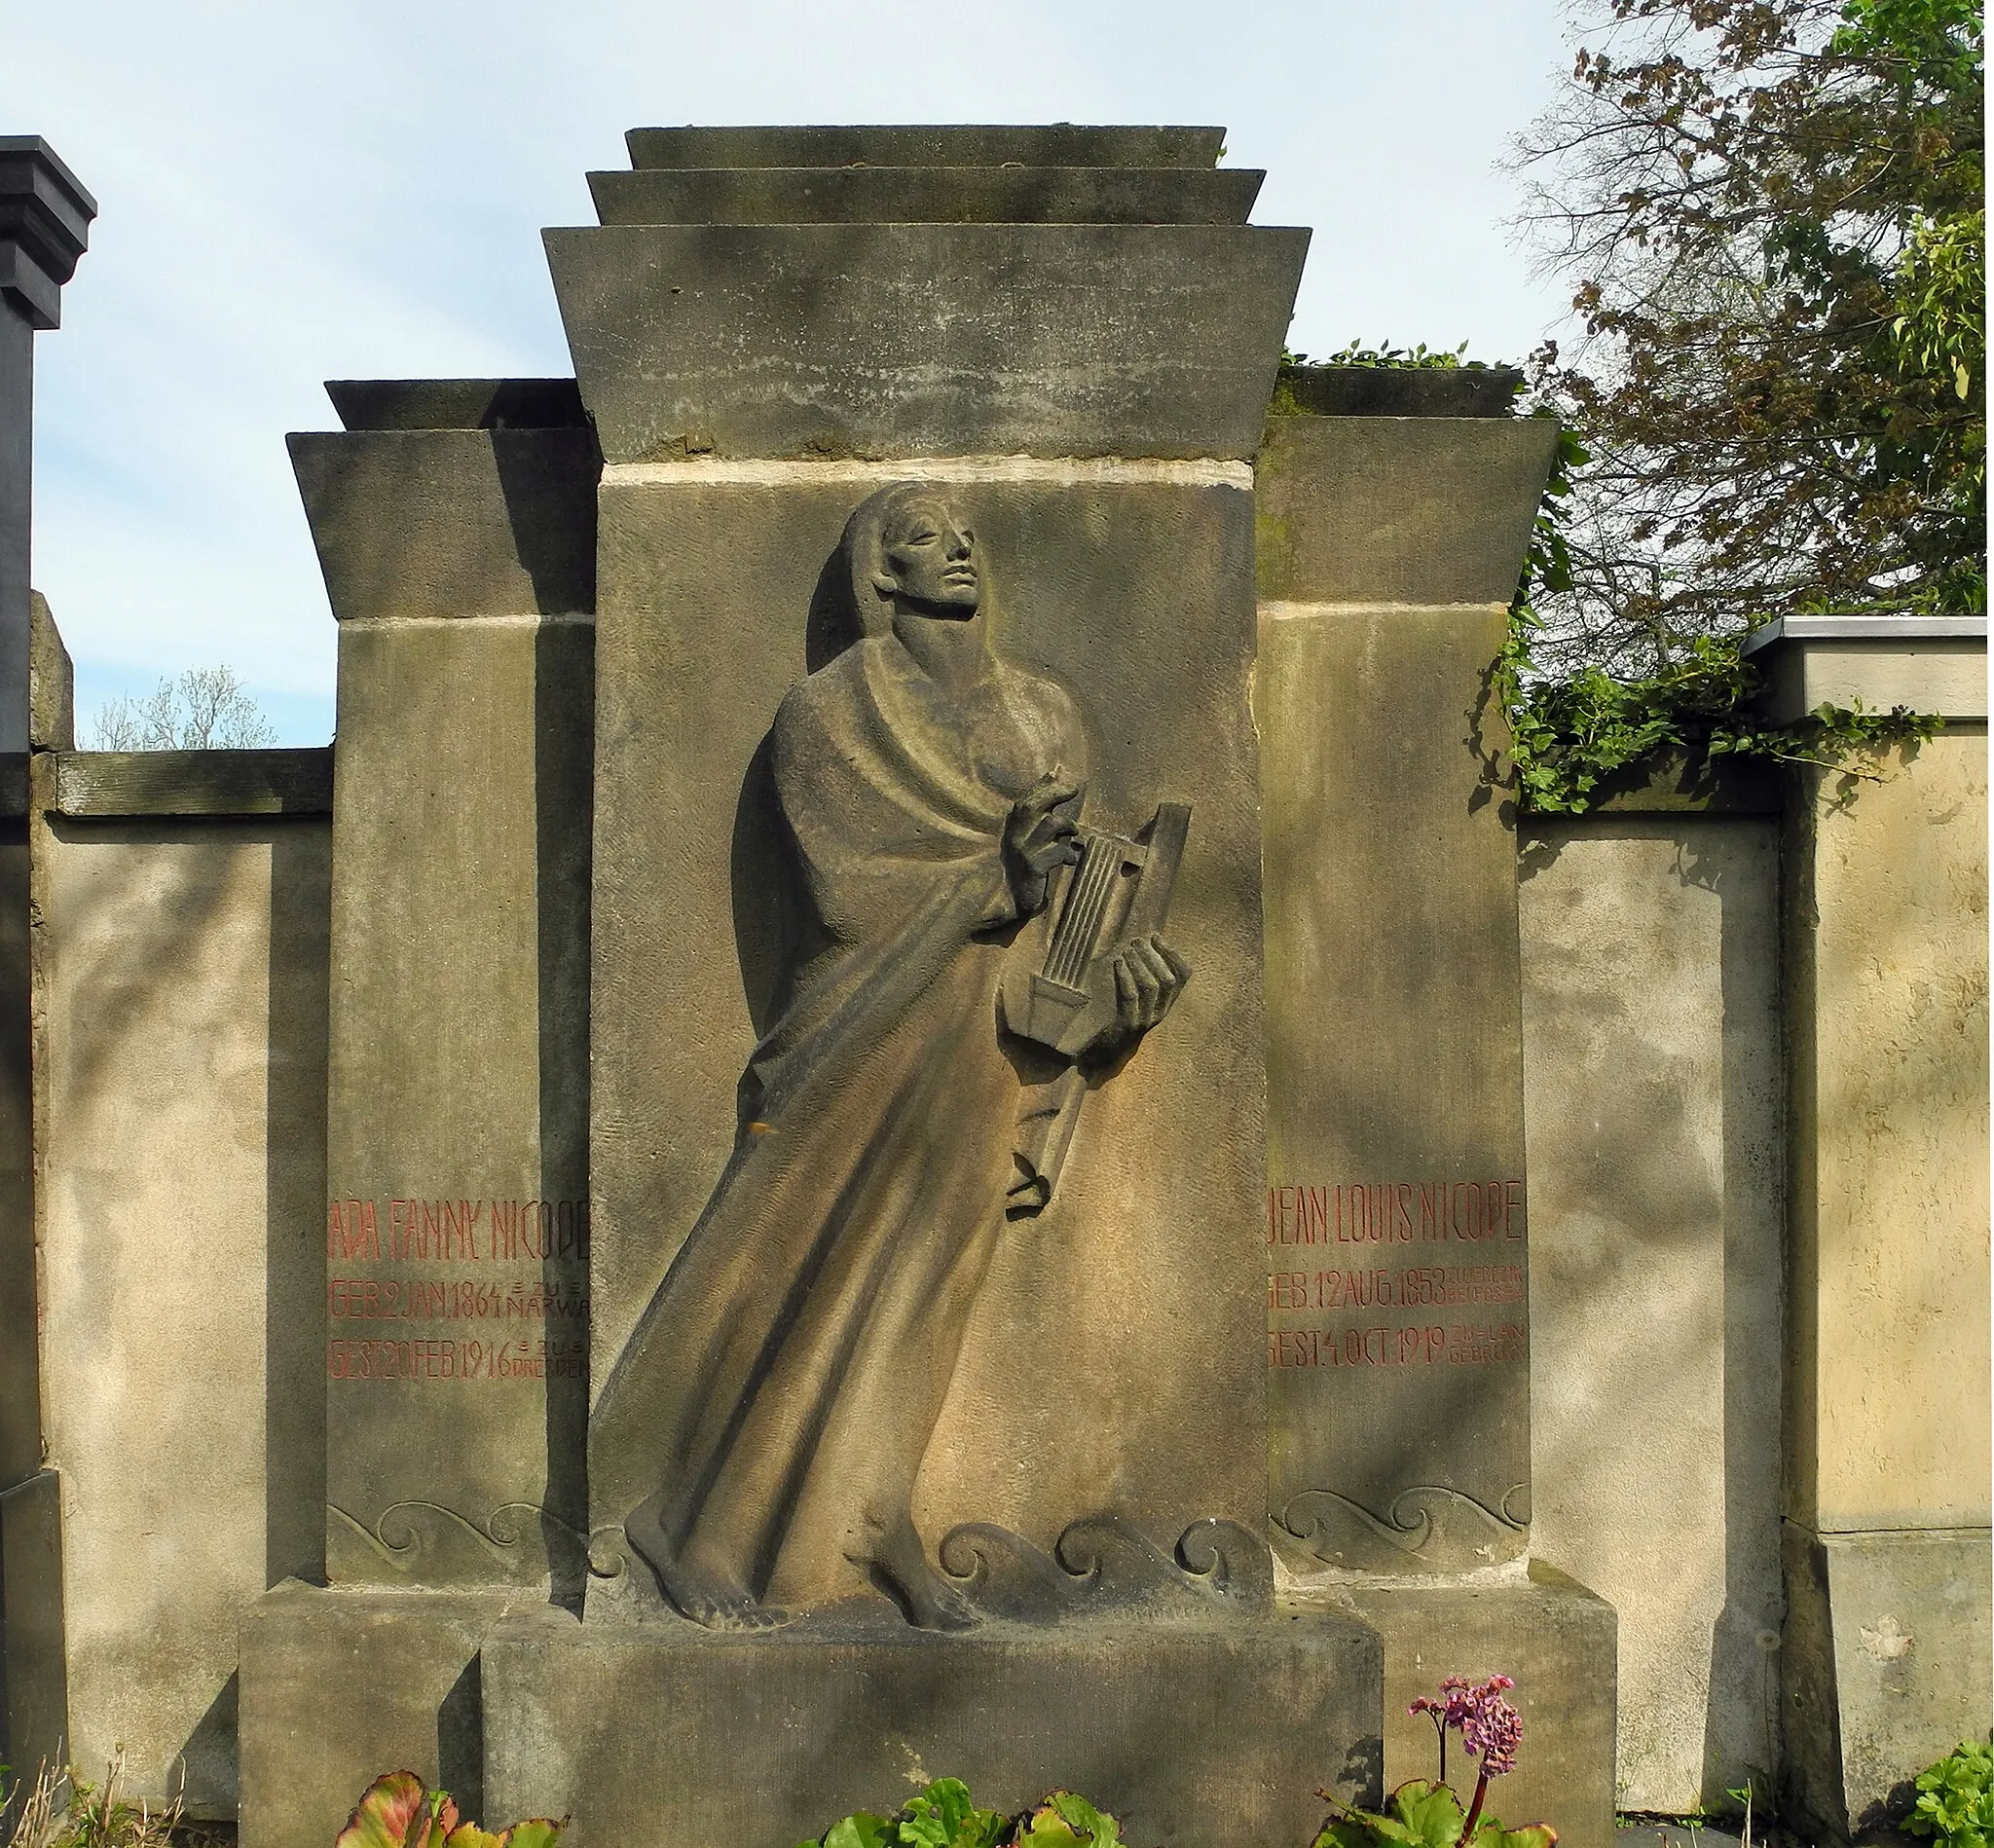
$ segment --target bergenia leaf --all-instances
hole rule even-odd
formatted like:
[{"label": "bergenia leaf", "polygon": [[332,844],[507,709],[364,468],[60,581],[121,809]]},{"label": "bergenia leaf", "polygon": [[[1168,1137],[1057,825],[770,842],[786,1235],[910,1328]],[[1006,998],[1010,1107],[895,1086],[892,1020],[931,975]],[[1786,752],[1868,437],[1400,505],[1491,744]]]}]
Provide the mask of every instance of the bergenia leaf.
[{"label": "bergenia leaf", "polygon": [[1415,1839],[1428,1848],[1455,1848],[1459,1841],[1466,1817],[1455,1793],[1446,1785],[1429,1785],[1423,1780],[1412,1780],[1394,1792],[1389,1800],[1390,1809]]},{"label": "bergenia leaf", "polygon": [[1071,1792],[1061,1791],[1053,1793],[1047,1799],[1077,1835],[1084,1835],[1097,1848],[1119,1848],[1119,1826],[1113,1818],[1098,1810],[1085,1797]]},{"label": "bergenia leaf", "polygon": [[831,1829],[823,1839],[823,1848],[886,1848],[893,1837],[893,1830],[885,1819],[863,1810],[843,1819]]},{"label": "bergenia leaf", "polygon": [[459,1812],[454,1800],[446,1792],[438,1791],[430,1794],[427,1814],[421,1827],[420,1832],[409,1837],[412,1848],[445,1848],[449,1837],[459,1825]]},{"label": "bergenia leaf", "polygon": [[425,1848],[429,1803],[427,1792],[419,1776],[402,1769],[381,1777],[365,1792],[336,1841],[335,1848]]},{"label": "bergenia leaf", "polygon": [[1004,1820],[997,1812],[978,1809],[967,1786],[959,1779],[945,1778],[932,1782],[923,1794],[933,1806],[934,1814],[945,1830],[944,1848],[986,1848],[994,1839]]},{"label": "bergenia leaf", "polygon": [[921,1794],[946,1831],[948,1838],[952,1839],[975,1809],[967,1787],[960,1779],[942,1778],[932,1781]]},{"label": "bergenia leaf", "polygon": [[1374,1835],[1374,1841],[1393,1844],[1393,1848],[1434,1848],[1433,1839],[1394,1818],[1383,1816],[1368,1817]]},{"label": "bergenia leaf", "polygon": [[1017,1842],[1024,1848],[1082,1848],[1082,1838],[1052,1806],[1043,1805],[1031,1812],[1018,1831]]},{"label": "bergenia leaf", "polygon": [[494,1835],[482,1830],[474,1823],[461,1823],[448,1836],[444,1848],[507,1848],[505,1835]]},{"label": "bergenia leaf", "polygon": [[567,1827],[566,1818],[560,1821],[544,1818],[532,1818],[515,1823],[498,1838],[502,1848],[551,1848]]},{"label": "bergenia leaf", "polygon": [[1311,1848],[1376,1848],[1378,1839],[1371,1821],[1353,1817],[1333,1820],[1326,1824]]},{"label": "bergenia leaf", "polygon": [[1499,1823],[1492,1822],[1478,1826],[1471,1848],[1555,1848],[1558,1838],[1556,1830],[1547,1825],[1537,1825],[1505,1830]]}]

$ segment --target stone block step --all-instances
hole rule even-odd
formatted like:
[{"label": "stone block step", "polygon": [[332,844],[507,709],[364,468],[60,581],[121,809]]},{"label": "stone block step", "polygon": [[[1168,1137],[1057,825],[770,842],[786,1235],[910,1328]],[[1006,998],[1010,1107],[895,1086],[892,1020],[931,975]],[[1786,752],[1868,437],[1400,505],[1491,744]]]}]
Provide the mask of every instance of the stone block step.
[{"label": "stone block step", "polygon": [[605,225],[851,223],[990,223],[1244,224],[1265,176],[1260,170],[1084,166],[916,166],[656,168],[590,172],[588,179],[600,220]]},{"label": "stone block step", "polygon": [[1073,166],[1210,167],[1223,152],[1225,129],[1214,127],[1130,126],[1094,127],[1059,124],[1037,126],[948,125],[681,128],[636,128],[625,135],[635,168],[677,168],[902,166]]}]

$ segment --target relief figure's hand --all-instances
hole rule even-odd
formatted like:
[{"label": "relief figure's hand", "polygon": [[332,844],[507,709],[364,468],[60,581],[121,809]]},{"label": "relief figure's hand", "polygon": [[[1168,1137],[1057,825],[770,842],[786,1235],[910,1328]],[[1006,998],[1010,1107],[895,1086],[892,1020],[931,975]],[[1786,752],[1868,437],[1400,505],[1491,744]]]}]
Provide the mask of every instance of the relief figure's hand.
[{"label": "relief figure's hand", "polygon": [[1191,967],[1158,936],[1131,939],[1115,955],[1111,964],[1115,987],[1117,1016],[1115,1025],[1104,1035],[1098,1051],[1115,1052],[1157,1025],[1165,1016],[1192,976]]},{"label": "relief figure's hand", "polygon": [[1031,789],[1014,803],[1005,827],[1002,848],[1004,866],[1020,916],[1037,915],[1046,904],[1050,876],[1057,867],[1074,864],[1081,858],[1075,819],[1085,786],[1056,770],[1043,775]]}]

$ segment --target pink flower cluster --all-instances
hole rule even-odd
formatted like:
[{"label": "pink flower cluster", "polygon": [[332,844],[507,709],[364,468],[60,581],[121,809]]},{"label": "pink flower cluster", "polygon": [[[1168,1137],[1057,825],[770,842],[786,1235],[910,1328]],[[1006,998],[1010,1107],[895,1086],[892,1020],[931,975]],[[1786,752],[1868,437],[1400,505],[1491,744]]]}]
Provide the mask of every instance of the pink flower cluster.
[{"label": "pink flower cluster", "polygon": [[1411,1704],[1408,1714],[1432,1716],[1437,1728],[1459,1730],[1467,1751],[1479,1759],[1482,1780],[1514,1770],[1522,1733],[1522,1719],[1517,1710],[1500,1696],[1515,1686],[1512,1679],[1498,1674],[1478,1684],[1454,1676],[1441,1682],[1441,1700],[1422,1696]]}]

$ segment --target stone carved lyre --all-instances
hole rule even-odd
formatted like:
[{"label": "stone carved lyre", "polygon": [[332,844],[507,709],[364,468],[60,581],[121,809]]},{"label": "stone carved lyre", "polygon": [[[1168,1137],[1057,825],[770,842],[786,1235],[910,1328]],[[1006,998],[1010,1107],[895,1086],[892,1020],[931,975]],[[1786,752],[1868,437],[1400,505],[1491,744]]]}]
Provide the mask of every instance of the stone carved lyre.
[{"label": "stone carved lyre", "polygon": [[1069,1146],[1088,1085],[1077,1060],[1112,1027],[1118,1015],[1113,957],[1125,943],[1162,931],[1188,832],[1191,806],[1166,801],[1133,837],[1084,828],[1078,830],[1079,861],[1062,871],[1046,910],[1054,920],[1039,967],[1014,964],[1003,979],[1002,999],[1007,1029],[1069,1060],[1057,1077],[1027,1090],[1015,1155],[1016,1170],[1006,1203],[1013,1216],[1038,1212],[1049,1202]]}]

